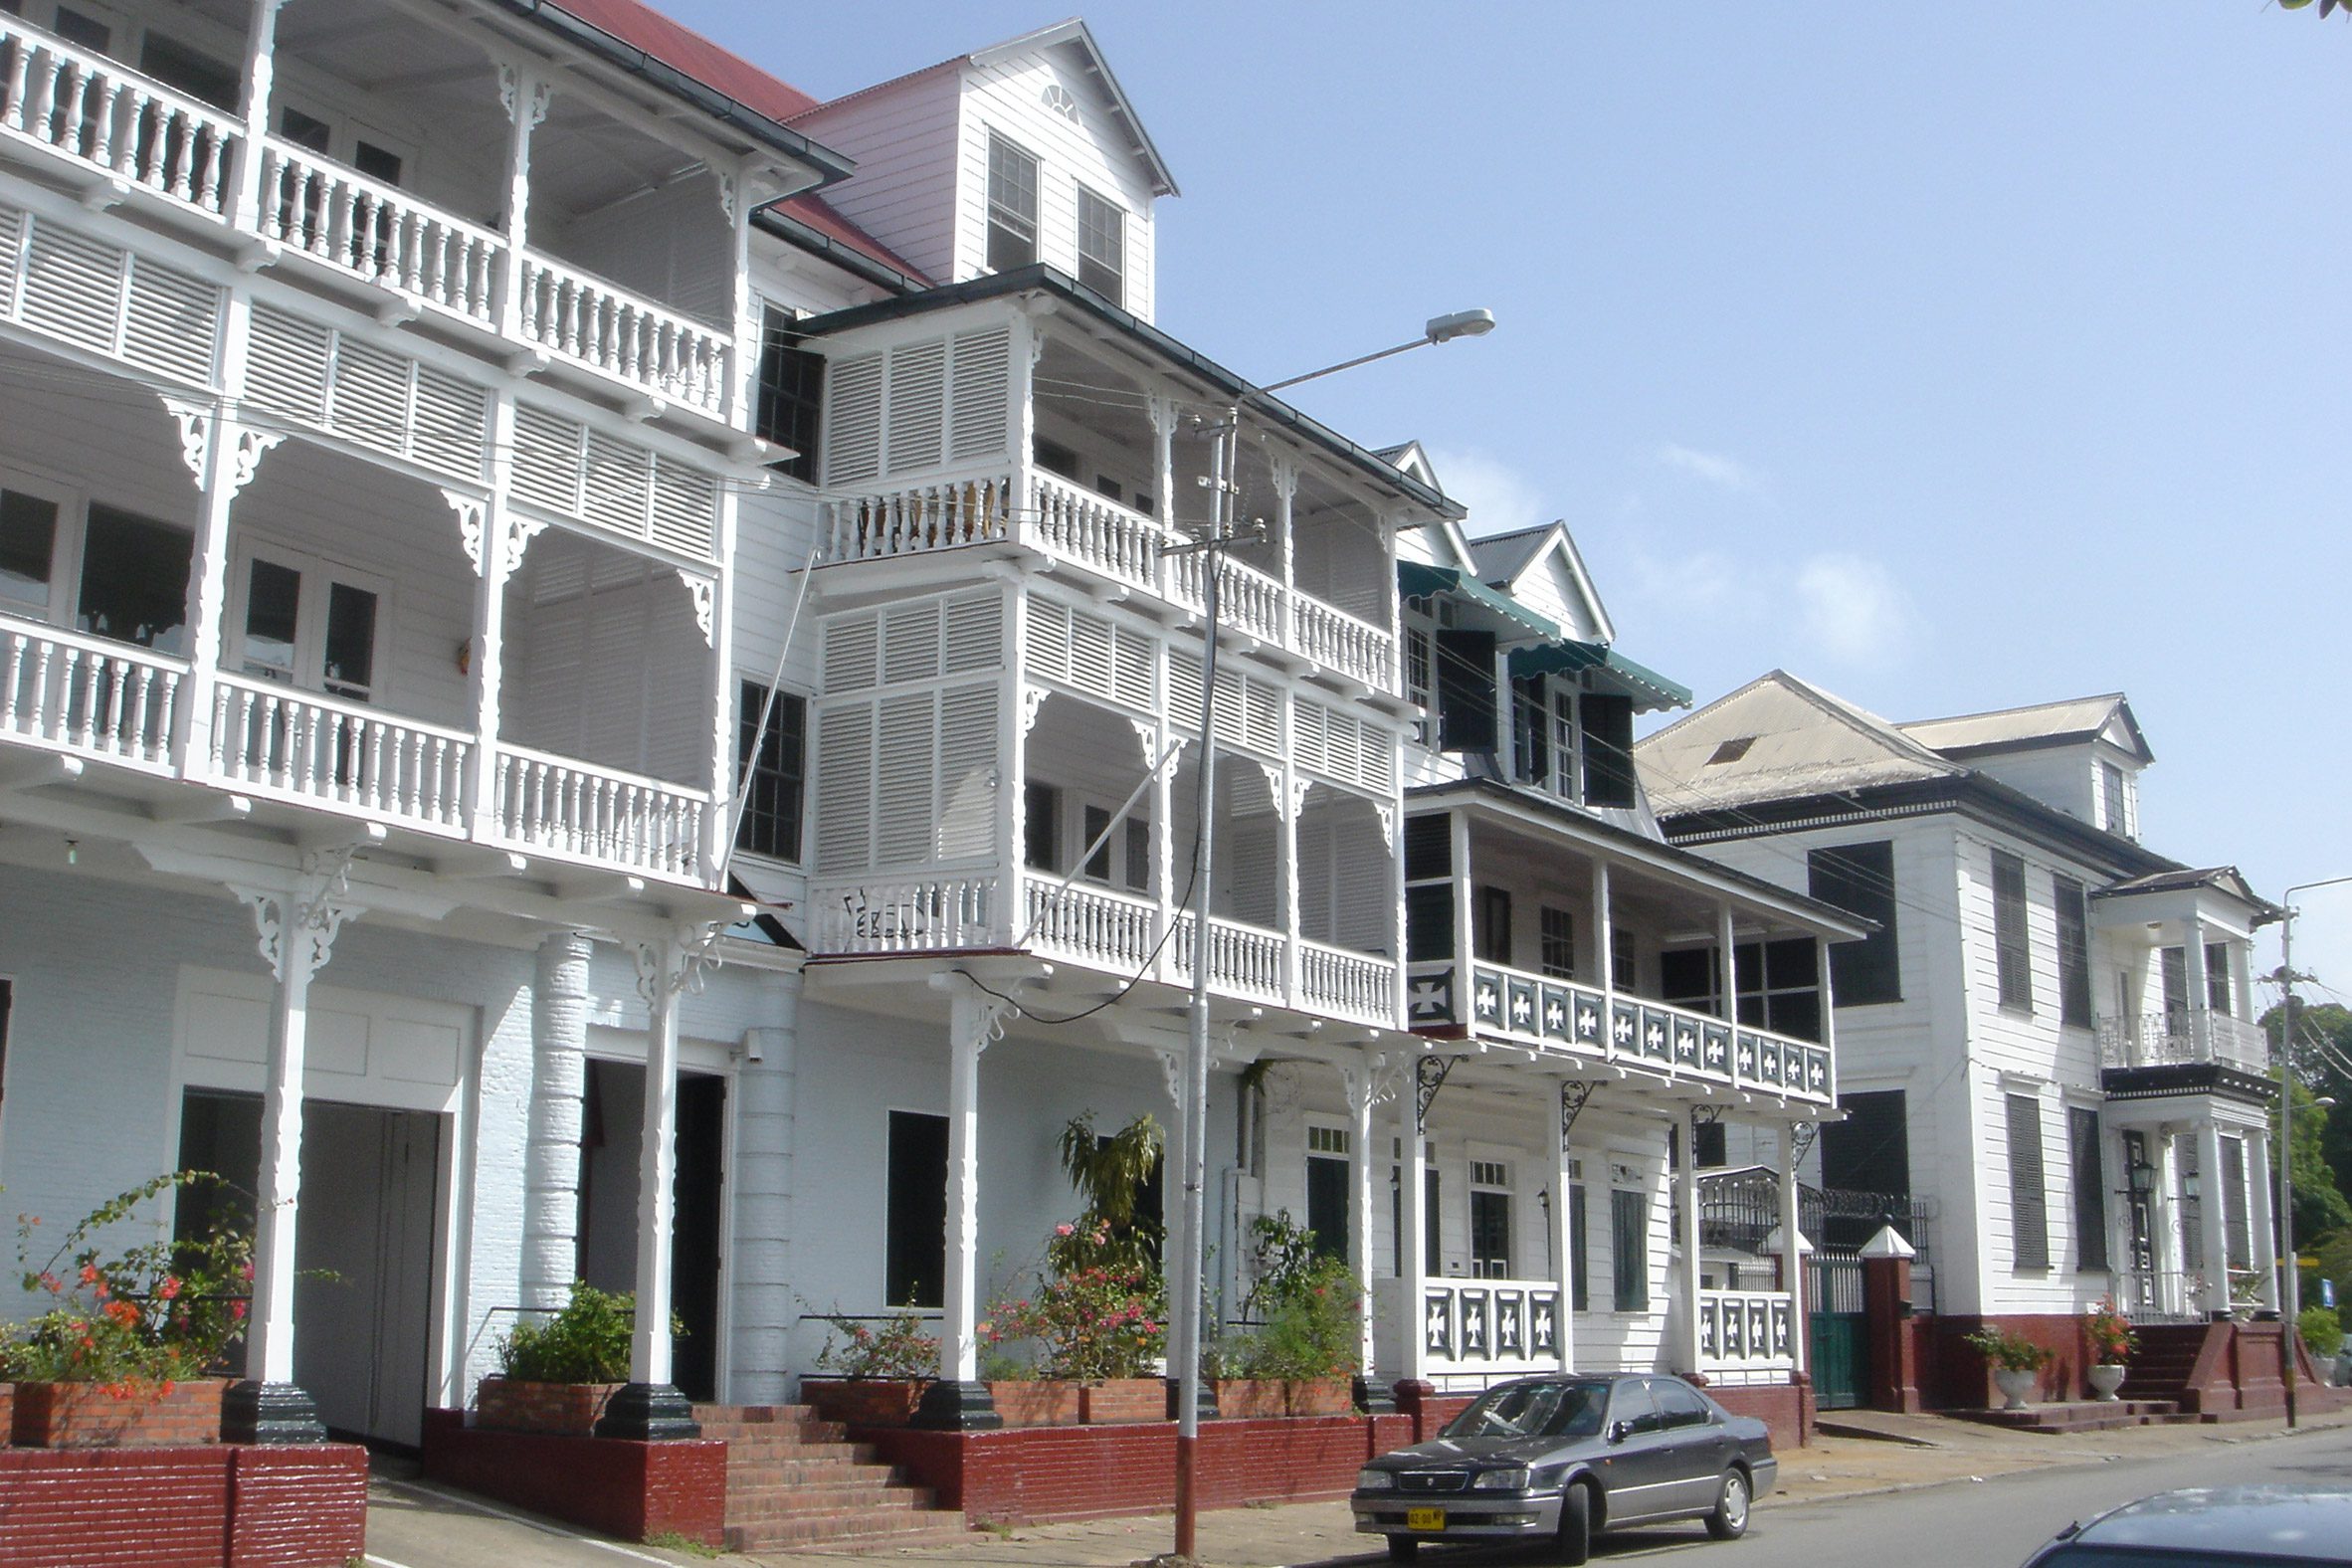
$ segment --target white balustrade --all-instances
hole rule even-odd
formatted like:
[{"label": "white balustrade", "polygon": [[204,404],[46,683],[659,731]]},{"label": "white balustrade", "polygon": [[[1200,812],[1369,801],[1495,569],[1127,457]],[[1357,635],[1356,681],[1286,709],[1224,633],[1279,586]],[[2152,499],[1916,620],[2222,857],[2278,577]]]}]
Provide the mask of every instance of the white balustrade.
[{"label": "white balustrade", "polygon": [[[1278,580],[1239,561],[1220,555],[1218,559],[1219,623],[1277,647],[1284,644],[1281,606],[1286,592]],[[1205,608],[1207,552],[1169,556],[1169,596],[1178,603],[1196,610]]]},{"label": "white balustrade", "polygon": [[[1227,920],[1211,918],[1208,945],[1208,974],[1210,987],[1235,995],[1280,1002],[1282,995],[1282,938],[1278,933]],[[1177,967],[1188,979],[1195,961],[1195,925],[1191,915],[1179,915],[1175,942]]]},{"label": "white balustrade", "polygon": [[504,845],[528,854],[557,856],[674,880],[699,881],[702,824],[712,802],[707,793],[567,758],[501,745],[494,764],[493,830]]},{"label": "white balustrade", "polygon": [[1394,961],[1302,939],[1299,954],[1299,1005],[1304,1008],[1386,1026],[1395,1024],[1397,967]]},{"label": "white balustrade", "polygon": [[[2184,1008],[2119,1018],[2100,1018],[2097,1028],[2102,1068],[2131,1069],[2210,1063],[2230,1065],[2257,1075],[2269,1072],[2269,1043],[2261,1028],[2209,1008]],[[2206,1038],[2200,1041],[2200,1025]]]},{"label": "white balustrade", "polygon": [[1120,971],[1134,971],[1150,958],[1157,936],[1157,907],[1148,900],[1078,883],[1063,888],[1058,882],[1030,878],[1025,881],[1024,925],[1031,932],[1029,945],[1038,950],[1053,950],[1083,963]]},{"label": "white balustrade", "polygon": [[409,827],[463,834],[468,824],[466,781],[475,741],[463,732],[388,713],[364,704],[247,678],[222,675],[214,687],[209,763],[211,778],[239,791],[325,805],[335,810]]},{"label": "white balustrade", "polygon": [[997,923],[998,882],[993,873],[895,882],[818,884],[809,893],[812,950],[820,954],[907,952],[1001,944],[1008,939]]},{"label": "white balustrade", "polygon": [[496,282],[506,243],[500,236],[422,203],[414,195],[273,136],[263,143],[258,228],[261,235],[369,283],[399,290],[486,324],[494,319]]},{"label": "white balustrade", "polygon": [[0,13],[0,131],[37,142],[102,174],[217,215],[224,211],[233,152],[243,139],[243,124],[235,117],[172,92],[97,52],[82,49],[10,15]]},{"label": "white balustrade", "polygon": [[1294,595],[1294,635],[1299,653],[1321,666],[1380,690],[1393,689],[1395,684],[1394,639],[1391,633],[1305,594]]},{"label": "white balustrade", "polygon": [[1405,1321],[1416,1325],[1429,1378],[1443,1386],[1467,1386],[1492,1378],[1558,1369],[1563,1292],[1557,1281],[1540,1279],[1432,1277],[1391,1281],[1405,1297]]},{"label": "white balustrade", "polygon": [[1005,538],[1012,509],[1012,481],[1002,474],[938,481],[882,493],[842,498],[831,502],[827,558],[834,561],[887,557]]},{"label": "white balustrade", "polygon": [[1163,547],[1175,536],[1148,517],[1048,472],[1033,475],[1033,511],[1038,542],[1047,552],[1132,585],[1149,589],[1157,586]]},{"label": "white balustrade", "polygon": [[19,622],[0,620],[0,737],[49,749],[148,768],[168,768],[175,713],[188,665],[127,644],[64,633]]},{"label": "white balustrade", "polygon": [[733,351],[731,331],[700,323],[624,290],[534,253],[521,257],[520,330],[524,340],[652,393],[714,416],[725,412]]},{"label": "white balustrade", "polygon": [[1789,1294],[1783,1291],[1701,1290],[1697,1300],[1699,1369],[1714,1381],[1728,1383],[1758,1380],[1783,1383],[1795,1367],[1793,1336],[1794,1322]]}]

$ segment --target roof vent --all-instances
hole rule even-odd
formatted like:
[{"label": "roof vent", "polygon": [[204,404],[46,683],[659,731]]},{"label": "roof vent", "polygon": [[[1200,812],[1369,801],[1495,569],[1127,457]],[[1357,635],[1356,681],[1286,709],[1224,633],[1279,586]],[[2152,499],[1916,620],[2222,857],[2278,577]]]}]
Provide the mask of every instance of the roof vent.
[{"label": "roof vent", "polygon": [[1707,760],[1706,767],[1737,762],[1745,756],[1758,737],[1753,735],[1730,738],[1719,744]]}]

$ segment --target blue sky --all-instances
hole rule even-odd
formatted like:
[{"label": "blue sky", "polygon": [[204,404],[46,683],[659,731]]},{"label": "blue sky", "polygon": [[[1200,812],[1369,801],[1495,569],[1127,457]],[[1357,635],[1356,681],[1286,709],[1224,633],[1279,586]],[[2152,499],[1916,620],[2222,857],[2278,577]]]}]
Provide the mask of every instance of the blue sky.
[{"label": "blue sky", "polygon": [[[1777,665],[1895,719],[2124,689],[2159,758],[2143,784],[2145,841],[2191,864],[2237,863],[2262,891],[2352,871],[2347,805],[2352,465],[2352,210],[2343,181],[2352,25],[2252,0],[1942,5],[1098,5],[1084,15],[1186,194],[1159,208],[1159,324],[1243,373],[1267,381],[1415,335],[1426,315],[1475,304],[1494,309],[1500,330],[1301,388],[1299,405],[1367,444],[1420,438],[1483,531],[1564,516],[1579,539],[1630,654],[1712,697]],[[823,8],[709,0],[657,1],[812,94],[827,98],[1058,20],[1063,12],[995,1]],[[2352,995],[2352,885],[2300,898],[2296,966]]]}]

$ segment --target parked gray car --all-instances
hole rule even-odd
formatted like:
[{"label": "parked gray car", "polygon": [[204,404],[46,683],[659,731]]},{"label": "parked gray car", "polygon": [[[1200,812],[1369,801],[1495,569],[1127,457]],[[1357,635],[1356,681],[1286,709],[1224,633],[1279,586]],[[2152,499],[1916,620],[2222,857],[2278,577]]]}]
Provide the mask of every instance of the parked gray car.
[{"label": "parked gray car", "polygon": [[2298,1485],[2244,1485],[2163,1492],[2118,1507],[2083,1523],[2070,1524],[2029,1560],[2027,1568],[2253,1568],[2260,1566],[2352,1563],[2352,1488]]},{"label": "parked gray car", "polygon": [[1433,1441],[1382,1456],[1360,1472],[1351,1500],[1358,1532],[1385,1535],[1392,1560],[1411,1560],[1423,1542],[1522,1539],[1548,1542],[1557,1563],[1585,1563],[1593,1534],[1605,1528],[1697,1518],[1718,1541],[1744,1534],[1752,1500],[1770,1490],[1778,1470],[1764,1423],[1729,1414],[1702,1392],[1676,1377],[1621,1374],[1520,1379],[1488,1389]]}]

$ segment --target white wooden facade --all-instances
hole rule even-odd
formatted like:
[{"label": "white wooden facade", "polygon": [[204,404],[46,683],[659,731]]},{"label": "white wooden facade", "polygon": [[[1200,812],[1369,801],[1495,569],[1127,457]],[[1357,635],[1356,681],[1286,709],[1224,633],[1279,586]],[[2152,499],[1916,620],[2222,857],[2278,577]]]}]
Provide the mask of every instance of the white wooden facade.
[{"label": "white wooden facade", "polygon": [[[1904,1198],[1919,1199],[1933,1280],[1922,1299],[1947,1315],[2074,1316],[2108,1293],[2143,1319],[2191,1318],[2230,1310],[2232,1298],[2276,1307],[2269,1215],[2268,1057],[2252,990],[2253,931],[2272,912],[2233,872],[2184,869],[2136,844],[2138,776],[2149,757],[2121,697],[1915,724],[1888,724],[1777,671],[1642,743],[1642,763],[1672,840],[1764,879],[1803,888],[1823,853],[1885,845],[1893,910],[1893,993],[1839,1006],[1841,1093],[1899,1098]],[[1837,1187],[1822,1152],[1806,1179]],[[2022,913],[2004,932],[2005,880]],[[1708,760],[1743,739],[1736,761]]]}]

